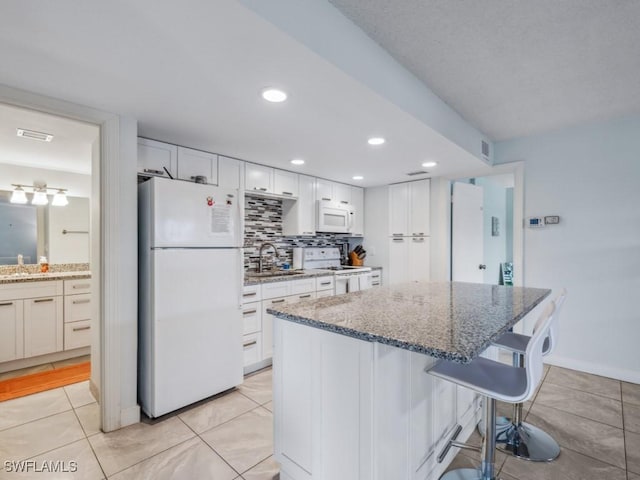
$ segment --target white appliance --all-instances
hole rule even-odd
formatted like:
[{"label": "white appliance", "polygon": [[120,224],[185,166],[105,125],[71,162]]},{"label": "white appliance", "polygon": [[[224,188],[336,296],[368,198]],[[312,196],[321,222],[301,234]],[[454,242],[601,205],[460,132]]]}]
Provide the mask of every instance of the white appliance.
[{"label": "white appliance", "polygon": [[219,188],[214,186],[154,177],[138,186],[139,232],[139,399],[144,412],[151,417],[157,417],[241,384],[243,380],[242,323],[241,310],[242,256],[240,234],[240,198],[237,190]]},{"label": "white appliance", "polygon": [[332,271],[334,275],[336,295],[358,291],[367,289],[372,287],[371,276],[371,267],[365,267],[344,266],[340,264],[340,252],[339,248],[331,247],[312,247],[306,248],[294,249],[294,259],[297,257],[301,259],[301,268],[306,269],[322,269]]},{"label": "white appliance", "polygon": [[352,206],[344,203],[325,200],[317,200],[318,206],[318,210],[316,231],[320,232],[339,233],[350,233],[353,220],[354,210]]}]

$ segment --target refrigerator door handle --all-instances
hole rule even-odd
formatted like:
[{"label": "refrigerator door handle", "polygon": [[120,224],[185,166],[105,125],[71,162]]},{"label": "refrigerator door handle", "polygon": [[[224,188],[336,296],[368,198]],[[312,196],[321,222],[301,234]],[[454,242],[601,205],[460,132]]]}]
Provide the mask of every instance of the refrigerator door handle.
[{"label": "refrigerator door handle", "polygon": [[239,273],[239,277],[241,284],[238,289],[238,303],[240,311],[243,307],[243,297],[244,275],[244,248],[239,248],[240,255],[239,256],[240,260],[238,262]]}]

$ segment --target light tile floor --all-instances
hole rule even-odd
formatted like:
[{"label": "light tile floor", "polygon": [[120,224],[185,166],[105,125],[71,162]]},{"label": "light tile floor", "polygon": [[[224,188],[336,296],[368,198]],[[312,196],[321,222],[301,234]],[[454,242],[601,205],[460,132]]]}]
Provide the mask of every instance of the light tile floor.
[{"label": "light tile floor", "polygon": [[[97,405],[89,395],[87,382],[0,403],[0,479],[136,479],[278,480],[279,467],[272,457],[273,435],[271,371],[266,370],[247,378],[242,387],[160,421],[141,423],[107,434],[99,431]],[[562,453],[555,462],[544,464],[525,462],[498,453],[497,461],[502,480],[640,480],[640,386],[551,366],[534,400],[526,408],[527,420],[550,432],[561,443]],[[40,466],[46,461],[77,461],[78,470],[75,474],[17,473],[9,471],[4,461],[34,459]],[[455,457],[452,468],[478,466],[478,456],[464,450]],[[475,433],[470,441],[479,444],[481,438]],[[502,404],[499,410],[506,412],[508,407]]]}]

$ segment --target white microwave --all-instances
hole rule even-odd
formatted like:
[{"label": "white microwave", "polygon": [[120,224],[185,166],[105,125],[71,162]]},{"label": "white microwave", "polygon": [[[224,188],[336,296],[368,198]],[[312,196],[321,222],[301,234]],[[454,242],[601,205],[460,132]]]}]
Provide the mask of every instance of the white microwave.
[{"label": "white microwave", "polygon": [[354,211],[351,205],[325,200],[318,200],[318,213],[317,218],[316,231],[320,232],[337,233],[350,233]]}]

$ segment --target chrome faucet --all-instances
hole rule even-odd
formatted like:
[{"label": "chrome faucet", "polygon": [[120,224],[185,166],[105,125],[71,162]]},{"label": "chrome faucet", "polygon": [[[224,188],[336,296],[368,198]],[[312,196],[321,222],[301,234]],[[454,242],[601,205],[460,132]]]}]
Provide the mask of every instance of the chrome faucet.
[{"label": "chrome faucet", "polygon": [[272,247],[275,253],[276,258],[279,258],[279,254],[277,248],[273,243],[269,242],[265,242],[260,246],[259,253],[258,273],[262,273],[263,269],[263,252],[265,248]]}]

